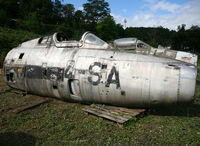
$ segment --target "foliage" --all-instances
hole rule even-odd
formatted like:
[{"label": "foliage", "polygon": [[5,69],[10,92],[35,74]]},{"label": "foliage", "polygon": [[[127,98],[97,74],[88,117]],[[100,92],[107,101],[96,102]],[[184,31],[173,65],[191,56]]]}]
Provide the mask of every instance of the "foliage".
[{"label": "foliage", "polygon": [[173,33],[173,31],[171,31],[168,29],[162,27],[152,28],[142,28],[144,27],[137,28],[130,27],[126,28],[125,32],[125,36],[128,37],[135,37],[146,42],[155,47],[158,47],[158,43],[159,44],[163,46],[166,47],[171,45],[171,37]]},{"label": "foliage", "polygon": [[33,12],[35,13],[30,13],[27,18],[26,25],[29,31],[31,31],[35,33],[39,34],[40,32],[41,27],[39,26],[41,26],[39,21],[38,18],[37,13]]},{"label": "foliage", "polygon": [[152,27],[147,28],[139,27],[141,28],[128,27],[125,30],[121,24],[116,24],[115,20],[110,16],[110,12],[109,3],[104,0],[88,0],[83,6],[83,10],[75,10],[74,5],[67,3],[62,5],[61,0],[18,0],[0,0],[0,26],[5,26],[14,29],[23,30],[39,34],[44,35],[52,33],[56,31],[61,31],[68,36],[69,39],[78,39],[86,31],[90,31],[98,35],[102,39],[106,41],[110,41],[118,38],[127,37],[135,37],[143,41],[148,43],[154,47],[158,47],[159,44],[165,47],[171,47],[172,49],[188,51],[196,52],[200,52],[200,30],[199,26],[193,26],[189,29],[186,30],[186,25],[183,24],[178,27],[177,31],[173,31],[163,27],[151,28]]},{"label": "foliage", "polygon": [[113,18],[114,17],[108,16],[110,17],[105,18],[102,22],[98,23],[97,28],[96,26],[97,33],[99,37],[106,41],[115,40],[113,39],[119,38],[120,34],[119,35],[119,30],[122,26],[121,27],[116,24]]},{"label": "foliage", "polygon": [[185,25],[183,24],[182,26],[178,26],[178,32],[177,32],[173,34],[173,38],[172,41],[173,39],[172,45],[174,49],[181,50],[191,51],[195,52],[199,52],[200,46],[200,27],[198,26],[192,26],[190,29],[186,30],[185,29]]},{"label": "foliage", "polygon": [[0,67],[2,66],[3,62],[4,59],[6,54],[7,54],[9,50],[13,48],[18,46],[21,43],[28,40],[38,37],[40,35],[37,35],[33,33],[25,31],[19,30],[15,30],[9,29],[2,27],[0,27],[0,45],[1,43],[0,48]]},{"label": "foliage", "polygon": [[0,26],[5,26],[7,23],[7,15],[6,11],[5,11],[2,9],[0,9]]},{"label": "foliage", "polygon": [[88,0],[88,3],[86,3],[83,5],[85,14],[85,20],[88,26],[87,29],[91,31],[95,31],[95,30],[97,23],[101,22],[103,19],[110,15],[110,10],[108,2],[106,2],[103,0]]},{"label": "foliage", "polygon": [[8,17],[13,18],[17,18],[18,17],[19,7],[19,1],[21,0],[0,0],[0,6],[1,10],[4,10],[7,14]]}]

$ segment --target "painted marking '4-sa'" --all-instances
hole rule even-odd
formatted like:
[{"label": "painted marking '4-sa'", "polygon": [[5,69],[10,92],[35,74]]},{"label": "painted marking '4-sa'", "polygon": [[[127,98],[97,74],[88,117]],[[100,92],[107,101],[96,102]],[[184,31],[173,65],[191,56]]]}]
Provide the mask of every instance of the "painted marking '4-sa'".
[{"label": "painted marking '4-sa'", "polygon": [[[105,84],[105,87],[110,87],[110,84],[116,84],[116,87],[117,89],[120,88],[119,73],[119,72],[116,67],[117,66],[112,66],[112,68],[109,73],[108,77]],[[92,85],[96,86],[100,84],[102,77],[101,73],[100,72],[96,72],[92,69],[95,67],[99,67],[101,69],[102,67],[102,63],[100,62],[96,62],[92,63],[89,67],[89,72],[90,74],[98,77],[98,79],[94,81],[90,75],[88,78],[88,83],[89,81]],[[65,71],[65,77],[68,78],[74,77],[72,72],[71,70],[72,66],[70,64]]]}]

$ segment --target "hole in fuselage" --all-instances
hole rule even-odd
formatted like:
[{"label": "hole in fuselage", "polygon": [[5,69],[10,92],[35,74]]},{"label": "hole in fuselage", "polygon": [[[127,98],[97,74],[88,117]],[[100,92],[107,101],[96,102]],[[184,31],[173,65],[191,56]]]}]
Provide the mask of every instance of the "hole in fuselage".
[{"label": "hole in fuselage", "polygon": [[80,96],[80,89],[79,84],[79,80],[75,79],[70,79],[68,80],[69,90],[70,94],[73,95]]},{"label": "hole in fuselage", "polygon": [[126,95],[125,91],[121,91],[121,95],[125,96]]},{"label": "hole in fuselage", "polygon": [[72,81],[74,80],[70,79],[69,78],[68,82],[70,94],[73,94],[72,85]]},{"label": "hole in fuselage", "polygon": [[102,69],[107,69],[107,65],[106,64],[102,64]]},{"label": "hole in fuselage", "polygon": [[19,57],[19,59],[22,59],[24,55],[24,53],[21,53]]},{"label": "hole in fuselage", "polygon": [[53,85],[53,89],[58,89],[57,85]]},{"label": "hole in fuselage", "polygon": [[6,78],[8,82],[10,79],[9,74],[6,74]]}]

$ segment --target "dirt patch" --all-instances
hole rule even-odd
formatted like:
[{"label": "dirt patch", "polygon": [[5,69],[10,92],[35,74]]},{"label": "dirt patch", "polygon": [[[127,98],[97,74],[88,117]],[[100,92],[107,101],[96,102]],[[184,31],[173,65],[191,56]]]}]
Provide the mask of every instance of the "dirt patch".
[{"label": "dirt patch", "polygon": [[56,104],[65,104],[68,103],[62,100],[57,99],[53,99],[53,103]]}]

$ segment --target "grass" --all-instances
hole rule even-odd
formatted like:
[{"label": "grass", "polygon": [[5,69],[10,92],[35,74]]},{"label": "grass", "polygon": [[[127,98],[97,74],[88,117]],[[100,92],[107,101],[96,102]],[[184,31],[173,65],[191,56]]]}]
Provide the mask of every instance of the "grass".
[{"label": "grass", "polygon": [[145,117],[138,120],[133,119],[126,123],[122,130],[117,124],[100,118],[85,114],[81,109],[84,105],[76,103],[59,102],[52,99],[49,103],[43,104],[35,108],[16,114],[12,114],[12,109],[31,102],[42,99],[40,97],[32,95],[23,96],[20,94],[16,94],[14,89],[12,89],[5,84],[1,75],[0,78],[0,145],[75,145],[200,145],[200,74],[198,73],[196,96],[194,104],[187,106],[176,107],[164,109],[151,109]]}]

